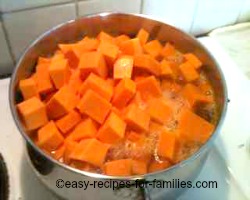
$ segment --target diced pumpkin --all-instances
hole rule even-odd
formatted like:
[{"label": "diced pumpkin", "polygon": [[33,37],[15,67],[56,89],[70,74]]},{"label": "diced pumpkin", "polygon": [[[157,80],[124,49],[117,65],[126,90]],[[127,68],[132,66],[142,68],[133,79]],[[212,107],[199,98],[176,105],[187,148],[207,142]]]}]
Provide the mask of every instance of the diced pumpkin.
[{"label": "diced pumpkin", "polygon": [[149,128],[149,134],[153,134],[158,136],[165,128],[165,126],[156,122],[152,121],[150,121]]},{"label": "diced pumpkin", "polygon": [[159,135],[159,137],[157,145],[157,150],[156,150],[158,155],[171,161],[172,160],[173,160],[174,153],[175,151],[175,147],[176,143],[177,133],[173,131],[174,132],[168,131],[165,128]]},{"label": "diced pumpkin", "polygon": [[90,73],[94,73],[98,75],[103,78],[106,78],[108,73],[106,64],[105,60],[103,56],[100,52],[86,52],[88,53],[83,53],[80,58],[79,67],[78,65],[81,75],[82,79],[85,79]]},{"label": "diced pumpkin", "polygon": [[131,39],[123,42],[120,47],[121,51],[125,54],[130,55],[135,55],[142,54],[143,52],[143,51],[142,47],[138,38],[133,38],[135,39]]},{"label": "diced pumpkin", "polygon": [[171,56],[175,55],[176,51],[175,47],[171,44],[170,43],[166,43],[162,50],[161,51],[161,55],[166,58],[170,56]]},{"label": "diced pumpkin", "polygon": [[69,62],[65,59],[52,59],[52,61],[50,65],[48,70],[51,78],[56,88],[56,89],[60,89],[63,85],[67,83],[70,77],[71,73],[70,74],[70,69],[68,63]]},{"label": "diced pumpkin", "polygon": [[163,77],[174,77],[174,73],[171,67],[171,66],[170,62],[165,60],[166,59],[163,59],[160,64],[162,65],[160,65],[161,67],[161,71],[160,75]]},{"label": "diced pumpkin", "polygon": [[113,88],[107,81],[92,73],[86,78],[86,79],[81,86],[80,89],[79,93],[82,95],[84,95],[88,89],[90,89],[94,91],[104,98],[108,101],[110,101],[113,94]]},{"label": "diced pumpkin", "polygon": [[102,124],[109,113],[112,106],[111,105],[108,101],[95,92],[91,90],[88,90],[82,98],[77,106],[80,112],[87,115],[99,123]]},{"label": "diced pumpkin", "polygon": [[132,174],[137,175],[142,175],[147,173],[147,163],[143,162],[144,161],[132,160]]},{"label": "diced pumpkin", "polygon": [[87,140],[82,140],[76,147],[70,155],[70,158],[73,159],[77,160],[84,161],[91,164],[95,166],[101,167],[103,164],[106,157],[107,152],[111,145],[105,144],[95,139],[85,139]]},{"label": "diced pumpkin", "polygon": [[69,164],[71,160],[70,156],[71,154],[77,146],[78,144],[77,142],[70,140],[65,140],[65,148],[63,158],[64,163]]},{"label": "diced pumpkin", "polygon": [[147,42],[149,37],[149,33],[144,29],[143,28],[138,31],[140,32],[138,32],[136,37],[139,39],[141,44],[143,45]]},{"label": "diced pumpkin", "polygon": [[187,53],[183,55],[186,60],[193,65],[194,68],[197,69],[201,67],[202,65],[202,63],[197,56],[192,53]]},{"label": "diced pumpkin", "polygon": [[50,58],[42,57],[38,57],[38,60],[37,65],[44,64],[49,64],[51,60]]},{"label": "diced pumpkin", "polygon": [[49,122],[38,130],[38,146],[39,146],[44,149],[50,151],[56,150],[61,144],[63,144],[64,139],[63,137],[57,128],[54,122],[52,121]]},{"label": "diced pumpkin", "polygon": [[183,140],[188,141],[203,142],[203,143],[207,141],[213,132],[214,128],[215,128],[213,124],[210,123],[204,119],[200,117],[191,111],[187,109],[185,109],[181,112],[178,126],[180,138],[183,138]]},{"label": "diced pumpkin", "polygon": [[186,63],[182,63],[179,67],[180,70],[182,74],[187,82],[191,82],[197,80],[199,78],[199,74],[196,70],[189,62],[184,62]]},{"label": "diced pumpkin", "polygon": [[143,46],[145,52],[149,54],[150,55],[155,58],[159,56],[161,51],[162,51],[162,47],[163,48],[161,44],[158,40],[153,40],[147,43]]},{"label": "diced pumpkin", "polygon": [[79,59],[73,50],[74,44],[60,44],[58,45],[61,51],[63,52],[64,56],[68,61],[70,67],[74,69],[77,68],[79,63]]},{"label": "diced pumpkin", "polygon": [[34,79],[35,78],[29,78],[21,80],[20,80],[19,84],[19,88],[21,91],[23,98],[26,100],[32,97],[39,97],[38,91],[37,89],[37,85]]},{"label": "diced pumpkin", "polygon": [[81,116],[77,111],[73,110],[71,111],[66,115],[55,122],[56,124],[56,125],[61,132],[65,135],[67,133],[77,125],[81,120]]},{"label": "diced pumpkin", "polygon": [[119,142],[124,136],[126,127],[126,123],[117,115],[115,113],[111,112],[104,124],[101,127],[98,132],[97,137],[99,140],[105,143],[113,144]]},{"label": "diced pumpkin", "polygon": [[137,70],[145,71],[152,74],[157,76],[160,75],[161,71],[161,67],[159,62],[149,55],[143,54],[139,55],[134,56],[134,70],[139,69]]},{"label": "diced pumpkin", "polygon": [[81,57],[84,53],[97,50],[99,43],[100,42],[96,39],[92,38],[84,37],[85,38],[80,41],[72,45],[72,50],[78,59],[79,61]]},{"label": "diced pumpkin", "polygon": [[120,47],[123,42],[130,40],[130,37],[124,34],[120,35],[115,38],[115,42],[118,47]]},{"label": "diced pumpkin", "polygon": [[154,76],[150,76],[148,77],[143,79],[137,82],[136,83],[136,88],[141,94],[143,99],[146,100],[149,98],[147,97],[160,97],[162,94],[159,82],[158,82]]},{"label": "diced pumpkin", "polygon": [[167,104],[167,102],[162,99],[158,98],[153,98],[148,101],[148,108],[147,110],[151,118],[151,119],[155,120],[155,121],[160,123],[165,124],[170,120],[173,114],[172,111],[171,107]]},{"label": "diced pumpkin", "polygon": [[97,132],[97,128],[95,123],[89,118],[87,118],[77,125],[74,129],[69,135],[67,138],[68,139],[76,141],[79,141],[83,139],[90,138],[94,138],[96,136]]},{"label": "diced pumpkin", "polygon": [[113,63],[114,61],[117,57],[119,53],[119,47],[115,44],[105,41],[101,41],[100,43],[97,51],[101,52],[105,57],[108,62]]},{"label": "diced pumpkin", "polygon": [[132,76],[133,66],[134,60],[132,56],[128,56],[124,55],[124,56],[119,57],[114,64],[113,74],[113,78],[116,79],[131,78]]},{"label": "diced pumpkin", "polygon": [[49,67],[49,63],[41,63],[43,64],[38,64],[36,67],[36,72],[34,78],[35,82],[36,80],[38,90],[40,94],[43,94],[48,93],[54,90],[54,88],[48,71]]},{"label": "diced pumpkin", "polygon": [[27,130],[33,130],[39,128],[48,122],[48,120],[46,112],[46,108],[43,102],[37,97],[33,97],[18,104],[17,103],[17,108],[19,112]]},{"label": "diced pumpkin", "polygon": [[207,103],[211,103],[212,101],[211,97],[209,96],[204,95],[200,90],[199,88],[194,85],[190,83],[188,83],[181,89],[180,93],[188,102],[191,108],[198,102]]},{"label": "diced pumpkin", "polygon": [[117,108],[121,108],[125,107],[128,103],[133,97],[135,95],[136,89],[136,85],[133,80],[126,78],[125,78],[121,80],[115,88],[114,93],[114,95],[112,101],[113,105],[117,107]]},{"label": "diced pumpkin", "polygon": [[50,119],[57,119],[68,113],[75,108],[79,101],[79,99],[75,94],[74,92],[69,86],[65,85],[53,95],[54,96],[50,99],[46,105],[47,112]]},{"label": "diced pumpkin", "polygon": [[171,163],[168,161],[159,161],[159,162],[155,160],[154,160],[150,163],[149,167],[148,172],[155,172],[163,170],[171,166]]},{"label": "diced pumpkin", "polygon": [[98,34],[97,39],[100,41],[104,41],[115,44],[115,38],[109,34],[103,31],[102,31]]},{"label": "diced pumpkin", "polygon": [[105,163],[104,166],[104,171],[106,175],[113,176],[128,176],[132,175],[132,160],[130,159],[122,159],[120,160],[110,161]]},{"label": "diced pumpkin", "polygon": [[68,82],[68,86],[72,89],[71,90],[75,92],[75,94],[79,94],[78,93],[83,82],[80,76],[80,70],[78,69],[74,71],[71,76]]},{"label": "diced pumpkin", "polygon": [[144,111],[139,108],[134,104],[130,105],[129,105],[126,111],[124,118],[125,121],[130,128],[136,131],[148,131],[150,119],[150,117],[148,113]]}]

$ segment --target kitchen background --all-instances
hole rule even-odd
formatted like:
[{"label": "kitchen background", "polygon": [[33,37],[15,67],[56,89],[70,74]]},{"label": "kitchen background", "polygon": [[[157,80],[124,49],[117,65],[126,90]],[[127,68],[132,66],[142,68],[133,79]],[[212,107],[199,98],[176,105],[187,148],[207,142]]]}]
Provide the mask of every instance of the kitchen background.
[{"label": "kitchen background", "polygon": [[0,76],[5,76],[11,73],[16,62],[27,45],[42,33],[54,26],[63,22],[82,16],[99,12],[108,11],[115,11],[133,13],[141,13],[151,15],[156,18],[178,27],[195,36],[207,33],[215,28],[250,20],[250,0],[161,0],[75,0],[0,0]]}]

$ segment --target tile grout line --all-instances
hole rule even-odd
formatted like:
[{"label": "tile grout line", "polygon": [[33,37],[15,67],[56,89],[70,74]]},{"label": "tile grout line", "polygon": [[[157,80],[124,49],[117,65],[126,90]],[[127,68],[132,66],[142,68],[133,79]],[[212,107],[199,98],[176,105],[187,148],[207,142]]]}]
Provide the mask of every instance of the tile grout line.
[{"label": "tile grout line", "polygon": [[143,12],[144,0],[140,0],[140,14],[143,14]]},{"label": "tile grout line", "polygon": [[75,2],[76,1],[78,0],[73,0],[75,1],[70,1],[58,3],[56,3],[45,5],[35,6],[33,7],[23,8],[15,10],[3,12],[1,13],[2,15],[5,14],[9,14],[16,13],[24,11],[28,11],[37,9],[50,7],[54,6],[58,6],[62,5],[71,4]]},{"label": "tile grout line", "polygon": [[76,19],[80,18],[79,17],[79,9],[78,0],[74,0],[75,6],[76,15]]},{"label": "tile grout line", "polygon": [[[10,56],[14,65],[13,68],[16,64],[16,59],[14,55],[13,50],[10,43],[10,39],[8,33],[7,34],[7,29],[6,29],[4,20],[2,20],[2,26],[3,32],[6,42]],[[2,15],[1,13],[1,17],[2,19]]]}]

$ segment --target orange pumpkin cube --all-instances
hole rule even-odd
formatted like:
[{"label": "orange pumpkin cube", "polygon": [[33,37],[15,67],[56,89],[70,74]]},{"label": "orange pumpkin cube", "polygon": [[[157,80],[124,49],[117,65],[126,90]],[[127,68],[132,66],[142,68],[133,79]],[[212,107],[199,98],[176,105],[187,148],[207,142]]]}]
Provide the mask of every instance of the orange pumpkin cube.
[{"label": "orange pumpkin cube", "polygon": [[132,173],[135,175],[142,175],[147,173],[147,163],[142,161],[136,160],[132,160]]},{"label": "orange pumpkin cube", "polygon": [[172,160],[174,155],[175,150],[176,142],[177,133],[176,132],[172,132],[165,130],[163,130],[159,135],[159,139],[157,145],[157,155],[163,157],[167,159]]},{"label": "orange pumpkin cube", "polygon": [[120,48],[123,53],[129,55],[135,55],[142,54],[143,52],[143,50],[140,42],[138,38],[133,38],[135,39],[131,39],[126,41],[121,44]]},{"label": "orange pumpkin cube", "polygon": [[76,141],[80,141],[80,140],[88,138],[92,138],[96,136],[97,130],[96,124],[89,118],[87,118],[77,125],[74,129],[69,135],[67,138],[68,139]]},{"label": "orange pumpkin cube", "polygon": [[50,119],[57,119],[68,113],[75,108],[78,102],[79,102],[79,98],[75,95],[74,91],[68,86],[63,86],[61,89],[56,92],[48,102],[46,106],[47,112]]},{"label": "orange pumpkin cube", "polygon": [[173,115],[172,110],[168,104],[162,99],[157,98],[153,98],[148,101],[148,108],[147,110],[151,118],[152,119],[159,123],[165,124],[166,123],[171,119],[172,115]]},{"label": "orange pumpkin cube", "polygon": [[50,121],[44,126],[38,130],[38,146],[39,146],[44,149],[50,151],[56,150],[59,146],[63,143],[64,139],[63,137],[57,128],[54,122],[52,121]]},{"label": "orange pumpkin cube", "polygon": [[126,123],[117,115],[115,113],[111,112],[104,124],[101,127],[98,132],[97,137],[99,140],[105,143],[113,144],[116,143],[121,140],[124,136],[126,127]]},{"label": "orange pumpkin cube", "polygon": [[112,101],[113,105],[117,107],[117,108],[121,108],[125,107],[128,102],[132,99],[135,94],[136,90],[136,85],[134,81],[130,79],[126,78],[124,79],[122,79],[115,88],[114,93],[114,95]]},{"label": "orange pumpkin cube", "polygon": [[161,44],[158,40],[153,40],[147,43],[143,46],[144,50],[144,51],[150,55],[155,58],[159,56],[162,49],[163,48]]},{"label": "orange pumpkin cube", "polygon": [[132,160],[130,159],[122,159],[120,160],[110,161],[105,163],[104,166],[104,171],[106,175],[115,176],[128,176],[132,175]]},{"label": "orange pumpkin cube", "polygon": [[150,118],[149,114],[137,107],[136,105],[132,104],[133,105],[129,105],[127,109],[125,114],[124,119],[128,126],[132,129],[140,132],[141,131],[148,131],[149,127]]},{"label": "orange pumpkin cube", "polygon": [[83,83],[80,88],[79,92],[82,96],[88,89],[90,89],[97,93],[108,101],[110,101],[113,94],[113,88],[107,81],[92,73],[91,73]]},{"label": "orange pumpkin cube", "polygon": [[144,29],[143,28],[138,31],[140,32],[138,32],[136,37],[139,39],[141,44],[144,45],[147,41],[149,37],[149,33]]},{"label": "orange pumpkin cube", "polygon": [[106,157],[107,152],[111,145],[105,144],[95,139],[85,139],[87,140],[82,140],[76,147],[70,155],[70,158],[76,160],[84,161],[91,164],[95,166],[101,167],[103,164]]},{"label": "orange pumpkin cube", "polygon": [[103,78],[106,78],[108,73],[106,64],[105,60],[103,56],[100,52],[94,51],[96,52],[87,52],[82,54],[80,58],[79,66],[78,67],[80,71],[81,75],[81,76],[84,80],[90,73],[94,73],[98,75]]},{"label": "orange pumpkin cube", "polygon": [[26,79],[20,80],[19,84],[19,88],[20,88],[23,98],[26,100],[30,98],[35,96],[39,97],[38,91],[37,89],[37,85],[34,79],[32,78],[28,78]]},{"label": "orange pumpkin cube", "polygon": [[182,63],[179,67],[180,71],[187,82],[191,82],[197,80],[199,78],[199,74],[193,66],[188,62],[184,62],[186,63]]},{"label": "orange pumpkin cube", "polygon": [[191,53],[187,53],[183,55],[186,60],[192,64],[195,69],[197,69],[201,67],[202,66],[202,62],[197,58],[197,56]]},{"label": "orange pumpkin cube", "polygon": [[115,79],[120,79],[127,78],[131,78],[133,69],[133,66],[134,60],[132,56],[122,56],[118,58],[114,64],[113,73],[114,80]]},{"label": "orange pumpkin cube", "polygon": [[77,125],[81,120],[81,116],[77,111],[73,110],[71,111],[66,115],[55,122],[56,124],[56,125],[60,131],[64,134],[65,134]]},{"label": "orange pumpkin cube", "polygon": [[111,109],[112,106],[111,105],[108,101],[95,92],[91,90],[88,90],[82,98],[77,106],[80,112],[87,115],[99,123],[102,124],[109,113]]},{"label": "orange pumpkin cube", "polygon": [[164,59],[163,59],[160,64],[161,64],[161,76],[164,77],[173,77],[175,76],[173,71],[171,67],[171,63],[167,61]]},{"label": "orange pumpkin cube", "polygon": [[22,102],[17,105],[17,108],[19,112],[27,130],[33,130],[39,128],[48,122],[48,120],[46,112],[46,108],[43,102],[37,97],[33,97],[29,99]]},{"label": "orange pumpkin cube", "polygon": [[183,140],[190,141],[203,142],[203,143],[207,141],[213,132],[215,127],[214,126],[214,125],[210,123],[196,114],[191,111],[187,109],[186,109],[181,112],[178,126],[180,138],[183,138]]}]

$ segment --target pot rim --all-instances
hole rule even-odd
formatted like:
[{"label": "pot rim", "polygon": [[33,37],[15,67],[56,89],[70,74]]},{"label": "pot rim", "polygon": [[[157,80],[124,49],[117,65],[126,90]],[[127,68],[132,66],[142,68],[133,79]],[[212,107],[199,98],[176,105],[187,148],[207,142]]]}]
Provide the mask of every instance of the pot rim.
[{"label": "pot rim", "polygon": [[[25,140],[27,142],[38,152],[52,163],[56,164],[62,168],[81,175],[86,176],[93,178],[119,180],[124,180],[131,181],[135,180],[140,179],[142,180],[154,175],[158,175],[163,172],[169,172],[182,167],[186,165],[199,157],[204,153],[205,153],[209,146],[211,146],[218,134],[224,121],[227,110],[227,105],[228,93],[225,78],[220,67],[218,63],[210,52],[195,38],[191,35],[175,27],[164,22],[147,15],[143,14],[132,14],[117,12],[102,12],[98,13],[89,15],[75,19],[67,21],[56,26],[55,26],[42,34],[29,45],[22,54],[17,63],[12,74],[10,83],[9,88],[9,104],[13,119],[19,131]],[[19,67],[22,61],[29,50],[42,39],[47,36],[52,32],[68,24],[74,23],[79,20],[85,18],[101,17],[112,16],[116,15],[121,15],[139,17],[157,22],[168,26],[195,41],[204,52],[209,56],[216,67],[220,76],[224,93],[224,98],[223,107],[216,127],[213,133],[206,143],[201,146],[198,151],[194,153],[186,159],[166,169],[160,171],[148,173],[143,175],[123,176],[111,176],[100,174],[83,171],[72,167],[66,164],[60,162],[48,155],[37,146],[26,133],[19,119],[15,104],[15,78]]]}]

